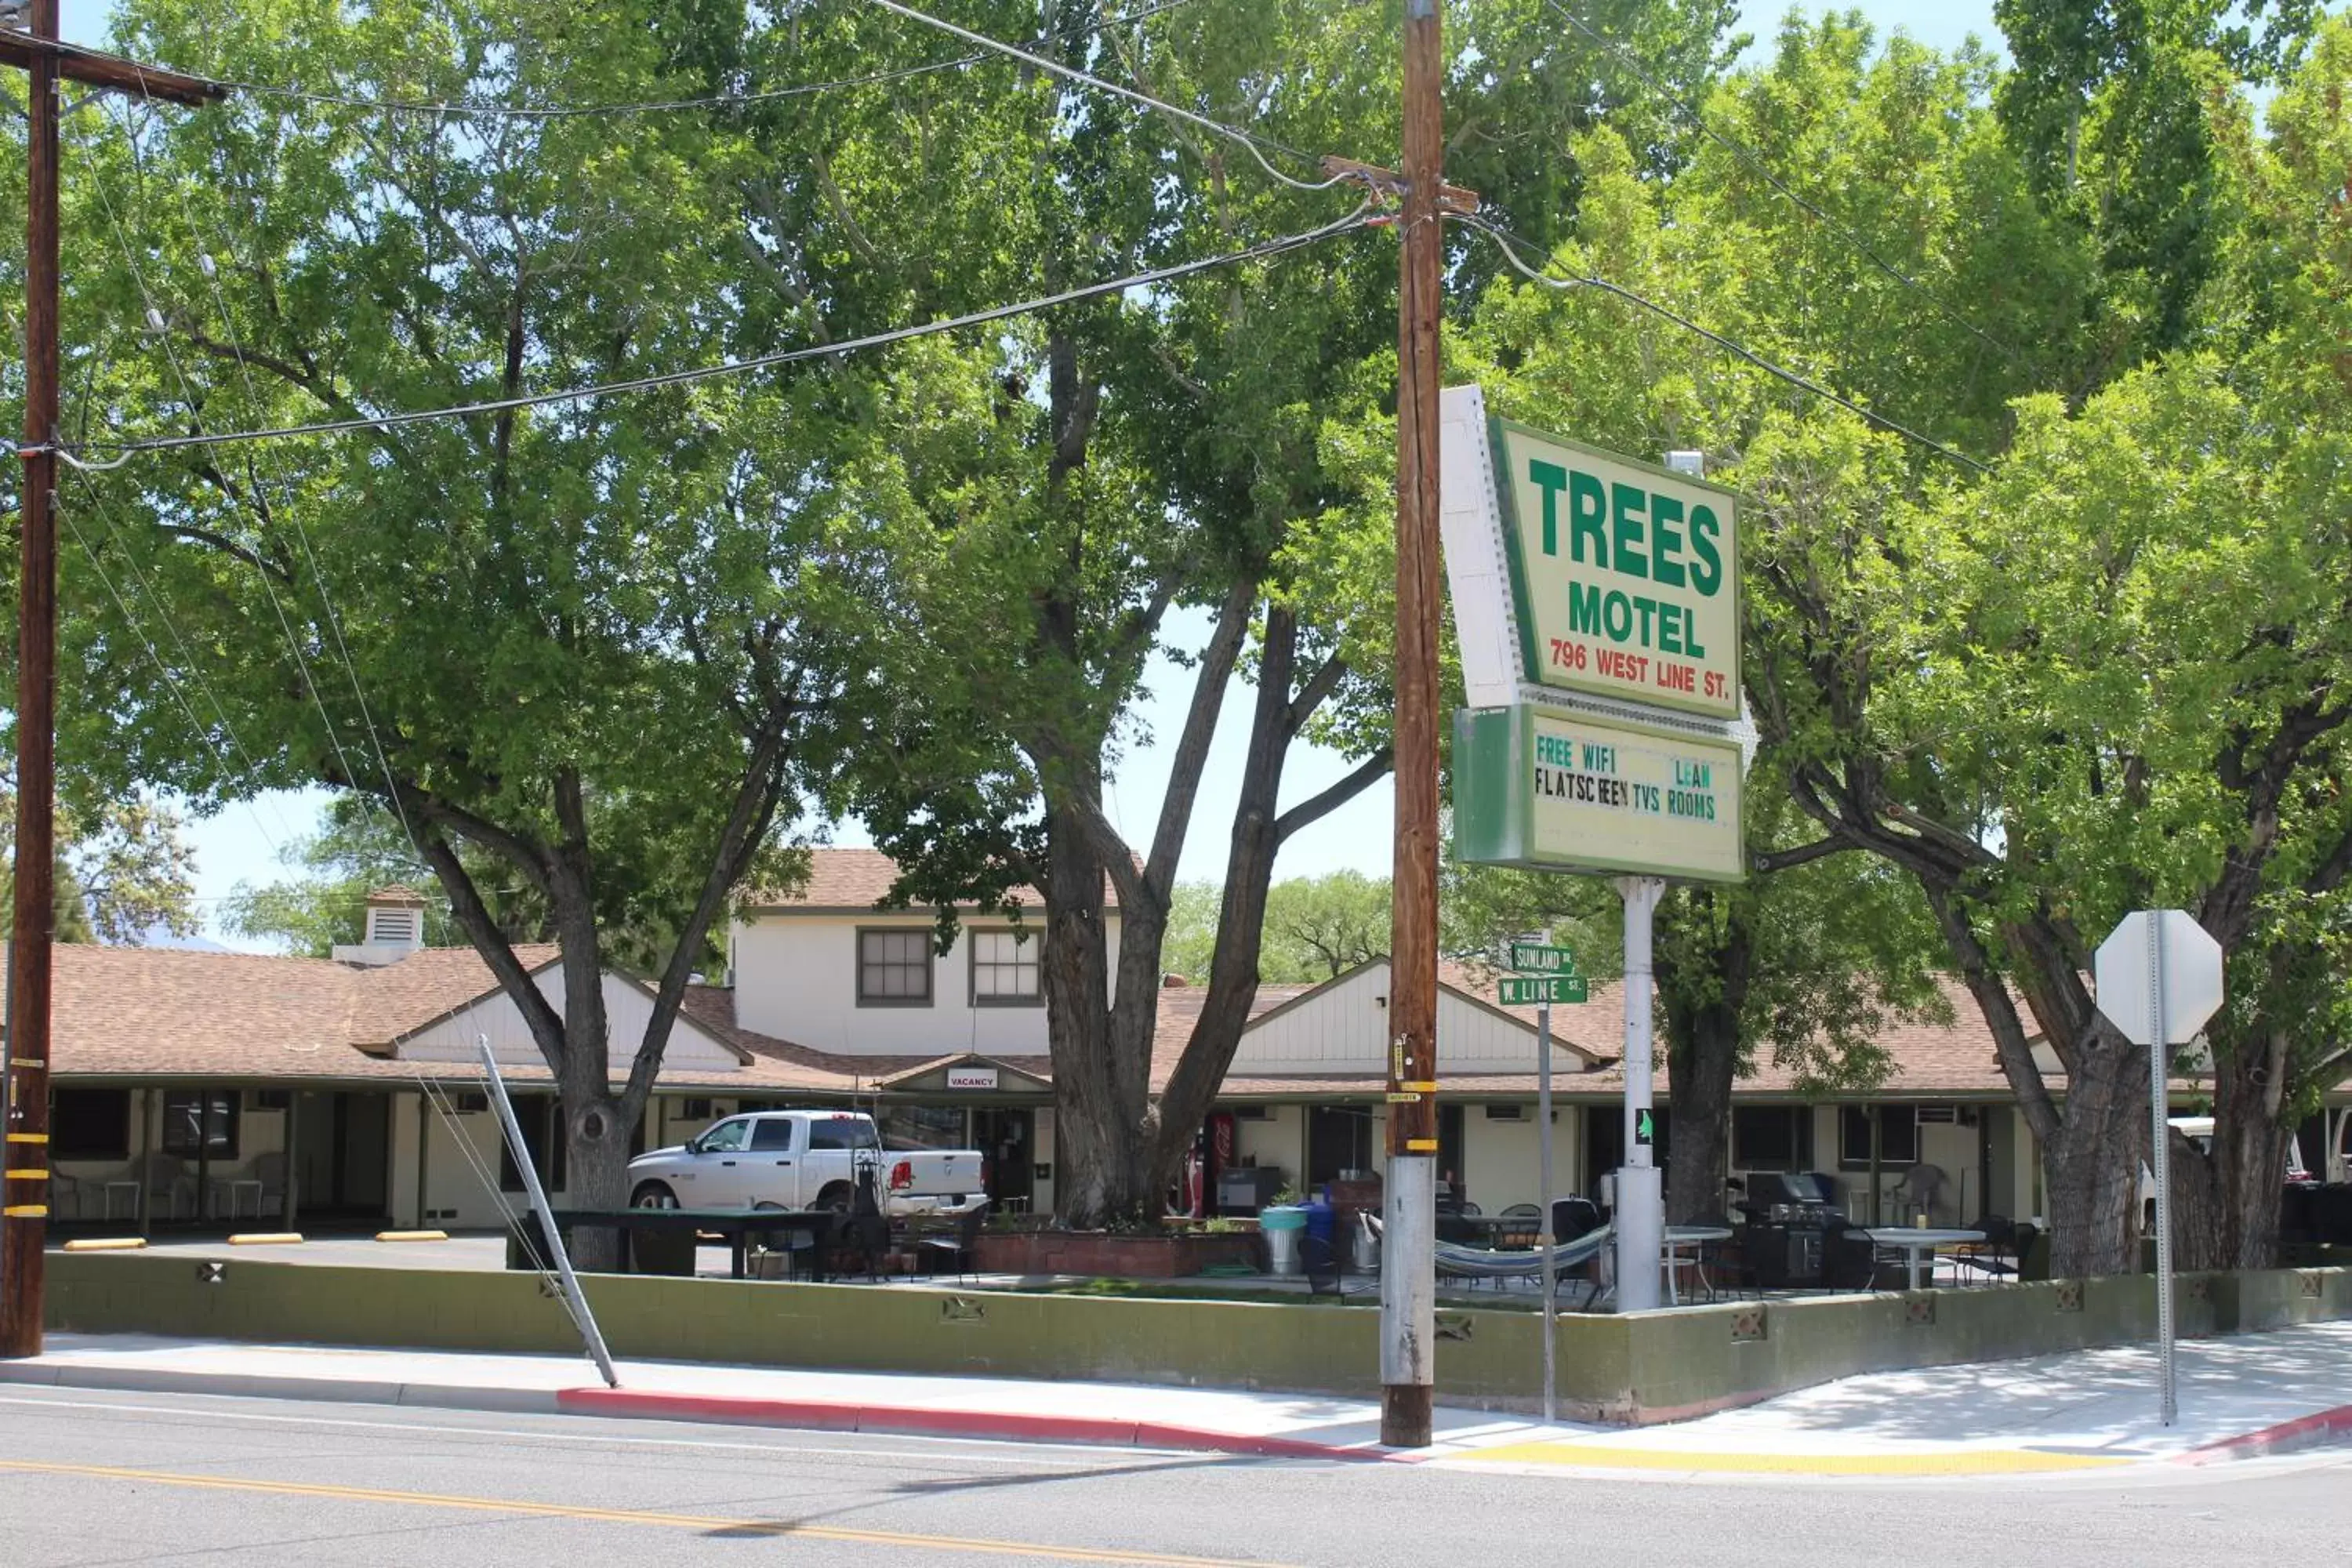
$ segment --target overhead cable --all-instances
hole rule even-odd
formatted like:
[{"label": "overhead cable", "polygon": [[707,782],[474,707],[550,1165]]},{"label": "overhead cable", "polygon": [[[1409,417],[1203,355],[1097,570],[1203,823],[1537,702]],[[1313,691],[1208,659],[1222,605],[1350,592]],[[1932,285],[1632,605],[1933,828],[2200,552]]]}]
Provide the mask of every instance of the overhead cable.
[{"label": "overhead cable", "polygon": [[[375,725],[327,582],[313,548],[292,483],[286,483],[284,513],[293,529],[304,560],[309,565],[325,620],[357,705],[363,733],[378,764],[394,814],[404,835],[422,856],[422,847],[399,798],[380,733]],[[198,270],[205,279],[251,407],[258,417],[265,405],[256,386],[235,321],[218,281],[216,267],[199,265]],[[202,254],[210,255],[184,181],[173,179],[184,218]],[[266,501],[259,460],[256,460],[252,477],[256,490]],[[136,137],[125,109],[122,132],[135,147]]]},{"label": "overhead cable", "polygon": [[[540,407],[689,384],[803,361],[824,359],[1045,310],[1297,250],[1365,226],[1370,209],[1367,205],[1336,222],[1221,255],[1151,269],[1030,300],[862,337],[645,376],[469,404],[268,428],[194,434],[130,441],[101,440],[61,444],[54,449],[64,461],[81,469],[111,467],[131,455],[272,439],[332,435],[363,429],[384,430],[418,423]],[[91,462],[86,455],[94,451],[119,454],[113,462]]]},{"label": "overhead cable", "polygon": [[1347,173],[1317,182],[1303,181],[1283,172],[1267,160],[1259,146],[1260,139],[1249,132],[1073,68],[1032,51],[980,34],[895,0],[867,0],[872,5],[950,34],[971,43],[1019,60],[1078,85],[1116,96],[1205,130],[1243,147],[1274,179],[1292,188],[1311,192],[1327,190],[1356,177]]},{"label": "overhead cable", "polygon": [[1780,380],[1848,411],[1874,426],[1907,439],[1948,460],[1982,475],[1993,472],[1989,465],[1868,407],[1633,289],[1596,276],[1552,277],[1527,264],[1515,247],[1533,243],[1475,216],[1460,216],[1456,219],[1489,237],[1515,269],[1532,281],[1560,291],[1588,289],[1619,298],[1699,337]]},{"label": "overhead cable", "polygon": [[1640,57],[1621,42],[1595,29],[1560,0],[1546,1],[1572,27],[1612,55],[1623,68],[1669,103],[1696,129],[1757,174],[1790,202],[1837,233],[1874,267],[1900,285],[1919,294],[1952,322],[1988,344],[2021,367],[2028,363],[2020,352],[1974,323],[1946,301],[1941,295],[1884,258],[1853,228],[1800,193],[1752,150],[1717,127],[1704,113],[1648,68]]}]

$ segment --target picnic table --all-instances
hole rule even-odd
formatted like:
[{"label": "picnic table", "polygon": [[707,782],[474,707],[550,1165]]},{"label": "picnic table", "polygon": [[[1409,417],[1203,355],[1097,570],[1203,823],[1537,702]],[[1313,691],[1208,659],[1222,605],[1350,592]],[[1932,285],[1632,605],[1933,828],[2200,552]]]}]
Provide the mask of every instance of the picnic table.
[{"label": "picnic table", "polygon": [[1919,1289],[1921,1268],[1939,1247],[1981,1243],[1987,1238],[1981,1230],[1949,1228],[1924,1228],[1897,1226],[1874,1228],[1860,1232],[1877,1249],[1904,1252],[1907,1269],[1907,1289]]}]

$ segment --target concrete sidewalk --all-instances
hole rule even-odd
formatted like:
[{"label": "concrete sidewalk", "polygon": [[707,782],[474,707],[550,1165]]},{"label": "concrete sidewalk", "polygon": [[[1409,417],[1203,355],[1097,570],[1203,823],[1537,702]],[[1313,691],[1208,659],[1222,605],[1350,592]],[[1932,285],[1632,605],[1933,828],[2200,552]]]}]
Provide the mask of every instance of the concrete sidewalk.
[{"label": "concrete sidewalk", "polygon": [[1379,1447],[1377,1406],[1365,1401],[1141,1385],[835,1373],[652,1362],[622,1363],[622,1389],[604,1389],[584,1359],[178,1341],[132,1336],[53,1335],[42,1358],[0,1364],[0,1383],[511,1411],[560,1412],[727,1424],[1119,1446],[1290,1458],[1520,1468],[1832,1476],[1923,1476],[2072,1471],[2166,1460],[2197,1462],[2352,1438],[2352,1323],[2329,1323],[2242,1338],[2186,1342],[2179,1347],[2181,1422],[2168,1430],[2157,1424],[2153,1350],[2137,1348],[1851,1379],[1681,1425],[1643,1429],[1563,1426],[1440,1406],[1435,1448],[1406,1456]]}]

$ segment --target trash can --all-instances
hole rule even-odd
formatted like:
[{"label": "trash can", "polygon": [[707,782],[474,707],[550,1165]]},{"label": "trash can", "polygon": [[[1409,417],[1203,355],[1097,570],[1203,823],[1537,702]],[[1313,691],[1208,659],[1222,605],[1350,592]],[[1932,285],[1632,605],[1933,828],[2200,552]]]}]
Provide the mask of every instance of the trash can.
[{"label": "trash can", "polygon": [[[1302,1205],[1306,1217],[1306,1231],[1307,1236],[1320,1241],[1328,1247],[1331,1247],[1335,1237],[1336,1210],[1328,1199],[1318,1198]],[[1330,1255],[1336,1259],[1339,1255],[1335,1249]]]},{"label": "trash can", "polygon": [[1366,1276],[1378,1276],[1381,1270],[1381,1241],[1366,1215],[1360,1211],[1351,1215],[1352,1267],[1356,1273]]},{"label": "trash can", "polygon": [[1297,1276],[1301,1270],[1299,1243],[1308,1222],[1307,1209],[1294,1206],[1276,1206],[1264,1209],[1260,1215],[1260,1226],[1266,1244],[1268,1273],[1278,1276]]}]

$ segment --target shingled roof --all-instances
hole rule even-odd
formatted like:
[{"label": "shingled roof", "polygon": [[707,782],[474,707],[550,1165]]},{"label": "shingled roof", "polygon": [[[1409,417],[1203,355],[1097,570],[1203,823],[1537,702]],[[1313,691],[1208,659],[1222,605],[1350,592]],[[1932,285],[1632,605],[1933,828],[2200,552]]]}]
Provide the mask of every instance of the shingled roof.
[{"label": "shingled roof", "polygon": [[[753,889],[747,896],[749,907],[762,912],[862,912],[878,908],[887,896],[899,873],[897,862],[878,849],[848,847],[820,847],[810,850],[810,874],[798,889]],[[1007,890],[1012,903],[1025,910],[1043,910],[1043,898],[1035,889],[1022,884]],[[1107,876],[1105,883],[1106,908],[1117,909],[1116,886]],[[909,912],[928,912],[921,905]]]}]

